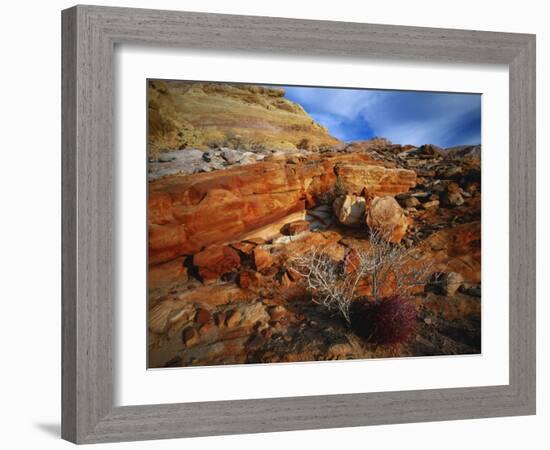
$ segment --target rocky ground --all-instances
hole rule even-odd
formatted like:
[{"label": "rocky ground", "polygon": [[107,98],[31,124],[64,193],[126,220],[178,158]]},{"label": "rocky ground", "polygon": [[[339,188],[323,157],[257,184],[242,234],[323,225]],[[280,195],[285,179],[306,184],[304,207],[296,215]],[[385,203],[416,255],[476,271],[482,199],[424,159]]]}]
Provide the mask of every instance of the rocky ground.
[{"label": "rocky ground", "polygon": [[[149,367],[156,367],[434,355],[469,354],[481,352],[481,241],[481,182],[479,146],[443,150],[433,146],[403,147],[381,139],[322,149],[239,149],[223,147],[177,150],[156,155],[149,163]],[[313,302],[291,260],[315,248],[330,248],[334,259],[342,260],[368,243],[368,229],[391,226],[393,242],[432,260],[435,270],[443,276],[444,283],[422,286],[411,299],[417,311],[416,330],[409,341],[395,345],[376,345],[356,336],[340,316]]]}]

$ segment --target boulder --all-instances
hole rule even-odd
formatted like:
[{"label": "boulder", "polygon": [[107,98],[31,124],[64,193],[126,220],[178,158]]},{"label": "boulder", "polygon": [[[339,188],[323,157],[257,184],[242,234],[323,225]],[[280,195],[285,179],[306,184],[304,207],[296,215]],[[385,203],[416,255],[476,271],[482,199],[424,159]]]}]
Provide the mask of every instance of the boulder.
[{"label": "boulder", "polygon": [[242,165],[252,164],[258,161],[259,160],[263,159],[263,155],[258,155],[251,152],[244,152],[239,162]]},{"label": "boulder", "polygon": [[194,321],[199,325],[202,325],[210,321],[212,317],[211,312],[203,308],[199,308],[196,312]]},{"label": "boulder", "polygon": [[202,159],[207,162],[214,162],[212,161],[222,162],[221,157],[221,152],[218,150],[209,150],[211,151],[207,151],[202,154]]},{"label": "boulder", "polygon": [[361,195],[364,189],[371,194],[375,196],[381,196],[394,195],[405,192],[417,185],[416,172],[412,170],[396,168],[387,168],[380,165],[373,165],[359,164],[351,162],[346,162],[335,165],[335,171],[337,176],[336,187],[338,192],[342,194],[348,194]]},{"label": "boulder", "polygon": [[193,256],[193,264],[198,268],[200,276],[205,280],[212,280],[217,279],[222,275],[240,266],[240,258],[238,252],[230,246],[211,246]]},{"label": "boulder", "polygon": [[352,195],[346,195],[344,196],[340,196],[335,199],[333,203],[333,211],[339,222],[346,226],[357,227],[364,224],[366,206],[366,202],[364,197]]},{"label": "boulder", "polygon": [[388,196],[382,197],[375,197],[372,202],[368,211],[366,222],[370,229],[381,232],[386,237],[389,242],[395,243],[399,243],[405,235],[409,224],[409,220],[403,210],[394,197]]},{"label": "boulder", "polygon": [[234,164],[240,162],[243,157],[244,156],[242,152],[235,150],[227,148],[223,148],[221,151],[221,154],[224,160],[228,162],[230,164]]},{"label": "boulder", "polygon": [[[167,176],[177,174],[191,174],[201,170],[205,167],[204,153],[197,149],[187,149],[183,150],[176,150],[169,152],[160,153],[157,157],[150,158],[148,166],[148,180],[154,180]],[[212,161],[211,165],[207,164],[206,165],[210,171],[216,165],[216,161]]]},{"label": "boulder", "polygon": [[273,264],[273,258],[270,253],[266,250],[258,246],[254,250],[252,254],[253,258],[254,265],[257,271],[261,271],[261,270],[265,269]]},{"label": "boulder", "polygon": [[480,220],[475,222],[456,225],[455,227],[441,230],[431,234],[424,242],[422,248],[423,253],[427,256],[437,265],[436,268],[438,272],[455,272],[460,274],[464,278],[466,282],[474,284],[480,284],[481,280],[481,229]]}]

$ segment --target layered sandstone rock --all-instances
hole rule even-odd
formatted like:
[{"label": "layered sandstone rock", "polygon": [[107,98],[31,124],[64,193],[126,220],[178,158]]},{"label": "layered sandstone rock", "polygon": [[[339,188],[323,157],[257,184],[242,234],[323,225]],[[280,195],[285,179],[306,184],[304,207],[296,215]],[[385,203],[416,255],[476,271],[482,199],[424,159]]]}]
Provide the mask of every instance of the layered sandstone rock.
[{"label": "layered sandstone rock", "polygon": [[356,192],[356,187],[366,188],[369,193],[390,193],[395,194],[408,191],[416,179],[414,171],[384,167],[366,155],[335,154],[328,156],[313,155],[297,164],[286,160],[262,162],[215,172],[183,176],[166,177],[149,184],[149,263],[155,264],[170,260],[181,255],[193,255],[207,246],[223,244],[259,237],[270,239],[278,234],[285,224],[305,219],[306,210],[334,197],[334,192],[349,189],[350,194]]},{"label": "layered sandstone rock", "polygon": [[411,170],[396,168],[387,168],[380,165],[371,165],[359,164],[351,162],[346,162],[335,165],[335,170],[337,177],[337,189],[343,193],[350,194],[360,195],[365,191],[372,196],[380,196],[395,195],[407,191],[416,185],[416,173]]}]

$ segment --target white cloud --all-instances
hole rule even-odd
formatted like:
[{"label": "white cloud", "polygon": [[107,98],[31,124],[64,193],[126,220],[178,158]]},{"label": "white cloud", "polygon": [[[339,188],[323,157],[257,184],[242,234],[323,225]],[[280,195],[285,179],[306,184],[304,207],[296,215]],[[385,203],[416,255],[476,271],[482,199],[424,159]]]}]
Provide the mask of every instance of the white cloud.
[{"label": "white cloud", "polygon": [[426,93],[406,91],[386,91],[330,88],[307,88],[291,87],[286,89],[288,97],[299,103],[318,121],[325,125],[333,135],[343,138],[369,133],[385,137],[396,143],[419,145],[426,143],[435,143],[445,147],[455,140],[473,143],[480,140],[480,127],[476,122],[480,109],[480,96],[461,94],[435,93]]}]

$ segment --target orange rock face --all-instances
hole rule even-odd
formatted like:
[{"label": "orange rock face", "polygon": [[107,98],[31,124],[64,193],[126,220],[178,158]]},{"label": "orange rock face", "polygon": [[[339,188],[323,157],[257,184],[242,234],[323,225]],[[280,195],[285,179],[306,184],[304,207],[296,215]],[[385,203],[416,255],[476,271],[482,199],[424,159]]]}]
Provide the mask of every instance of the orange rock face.
[{"label": "orange rock face", "polygon": [[333,194],[336,188],[354,192],[365,188],[371,193],[391,195],[407,191],[417,182],[414,171],[386,168],[366,155],[333,154],[328,156],[312,155],[305,158],[298,164],[280,160],[269,161],[207,173],[195,174],[191,176],[170,176],[150,183],[148,216],[149,222],[149,264],[156,264],[173,259],[181,255],[194,255],[207,246],[237,242],[254,235],[254,231],[264,229],[267,236],[278,232],[284,224],[303,219],[306,207],[312,207]]}]

